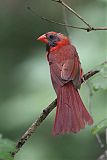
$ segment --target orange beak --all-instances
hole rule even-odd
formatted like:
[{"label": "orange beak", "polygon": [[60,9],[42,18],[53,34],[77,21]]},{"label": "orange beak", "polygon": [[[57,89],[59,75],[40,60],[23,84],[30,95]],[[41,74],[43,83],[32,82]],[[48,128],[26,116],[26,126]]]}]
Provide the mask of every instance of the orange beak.
[{"label": "orange beak", "polygon": [[40,42],[48,43],[48,41],[45,34],[41,36],[36,40],[42,41]]}]

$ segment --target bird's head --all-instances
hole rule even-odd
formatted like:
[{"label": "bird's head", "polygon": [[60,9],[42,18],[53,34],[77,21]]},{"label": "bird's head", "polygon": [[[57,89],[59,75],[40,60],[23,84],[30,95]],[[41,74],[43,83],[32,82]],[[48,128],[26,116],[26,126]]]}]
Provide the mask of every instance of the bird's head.
[{"label": "bird's head", "polygon": [[46,47],[47,45],[47,50],[50,51],[56,50],[57,49],[69,43],[69,39],[65,36],[63,34],[51,31],[51,32],[46,33],[39,37],[37,40],[39,40],[47,44]]}]

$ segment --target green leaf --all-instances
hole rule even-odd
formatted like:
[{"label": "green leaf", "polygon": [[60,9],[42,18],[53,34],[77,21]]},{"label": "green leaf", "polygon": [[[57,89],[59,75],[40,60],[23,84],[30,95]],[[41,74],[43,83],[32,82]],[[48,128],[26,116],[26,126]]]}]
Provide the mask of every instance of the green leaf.
[{"label": "green leaf", "polygon": [[99,122],[101,123],[99,123],[93,127],[91,131],[92,133],[92,134],[96,135],[97,133],[102,132],[106,127],[107,129],[107,118],[101,121]]},{"label": "green leaf", "polygon": [[107,63],[104,64],[100,66],[100,70],[99,77],[98,75],[96,81],[94,81],[93,86],[94,87],[92,87],[94,91],[103,90],[107,90]]},{"label": "green leaf", "polygon": [[14,142],[8,139],[4,139],[3,140],[2,135],[0,135],[0,160],[13,160],[13,158],[10,153],[14,151],[15,149],[15,147]]}]

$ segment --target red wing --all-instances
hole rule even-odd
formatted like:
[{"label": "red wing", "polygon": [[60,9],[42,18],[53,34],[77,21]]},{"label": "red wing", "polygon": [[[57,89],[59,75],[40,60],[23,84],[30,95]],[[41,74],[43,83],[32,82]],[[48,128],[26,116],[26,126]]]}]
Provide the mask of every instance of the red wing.
[{"label": "red wing", "polygon": [[70,45],[66,45],[68,46],[63,46],[62,48],[57,51],[51,52],[49,55],[48,61],[53,65],[49,66],[51,67],[51,71],[52,79],[54,79],[59,85],[59,82],[63,84],[68,82],[72,80],[73,84],[74,84],[75,88],[79,88],[81,84],[81,68],[78,55],[74,46]]},{"label": "red wing", "polygon": [[81,83],[81,67],[78,55],[74,46],[70,46],[72,47],[72,50],[67,50],[68,53],[69,51],[69,59],[65,60],[64,64],[63,65],[61,73],[61,77],[62,79],[67,81],[70,80],[68,81],[72,80],[75,87],[78,88],[80,87]]}]

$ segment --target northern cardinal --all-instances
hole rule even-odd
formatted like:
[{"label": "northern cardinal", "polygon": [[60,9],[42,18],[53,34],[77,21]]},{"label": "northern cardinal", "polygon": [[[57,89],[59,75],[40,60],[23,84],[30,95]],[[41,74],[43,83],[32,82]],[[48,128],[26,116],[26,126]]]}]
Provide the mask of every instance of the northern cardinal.
[{"label": "northern cardinal", "polygon": [[80,89],[81,83],[81,79],[83,78],[81,64],[79,60],[79,57],[75,47],[71,44],[69,39],[61,33],[53,32],[54,31],[44,34],[37,39],[45,43],[46,43],[47,57],[48,62],[49,62],[51,78],[53,86],[57,95],[57,107],[55,120],[53,130],[52,132],[54,136],[55,135],[73,132],[74,133],[78,132],[85,127],[85,124],[89,123],[89,125],[93,124],[93,120],[92,118],[86,109],[83,103],[79,94],[78,89]]}]

